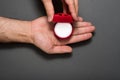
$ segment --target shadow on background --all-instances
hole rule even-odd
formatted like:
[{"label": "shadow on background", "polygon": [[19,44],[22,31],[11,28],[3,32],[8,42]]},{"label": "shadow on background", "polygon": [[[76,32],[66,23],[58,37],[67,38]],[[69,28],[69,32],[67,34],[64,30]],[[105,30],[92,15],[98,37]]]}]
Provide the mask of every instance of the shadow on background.
[{"label": "shadow on background", "polygon": [[82,47],[89,45],[92,41],[92,39],[88,40],[82,42],[71,44],[70,45],[73,49],[79,47],[79,48]]},{"label": "shadow on background", "polygon": [[[7,50],[19,48],[27,48],[31,49],[35,51],[35,55],[36,54],[44,58],[45,59],[49,60],[52,59],[64,58],[68,58],[72,57],[72,54],[62,54],[58,55],[60,54],[55,54],[51,55],[44,52],[38,48],[31,44],[17,43],[0,43],[0,50]],[[82,42],[69,45],[74,48],[79,47],[83,47],[91,43],[92,40],[89,40]]]},{"label": "shadow on background", "polygon": [[35,54],[41,57],[43,57],[43,58],[48,60],[52,59],[61,58],[69,58],[73,55],[71,54],[63,54],[59,55],[55,54],[51,55],[44,52],[38,48],[31,44],[17,43],[0,43],[0,50],[7,50],[19,48],[28,48],[33,50],[34,52],[35,50]]}]

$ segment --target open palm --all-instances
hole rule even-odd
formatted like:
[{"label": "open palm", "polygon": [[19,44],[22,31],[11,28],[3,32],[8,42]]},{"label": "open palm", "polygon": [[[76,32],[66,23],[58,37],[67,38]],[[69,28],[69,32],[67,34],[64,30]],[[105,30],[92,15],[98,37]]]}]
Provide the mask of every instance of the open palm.
[{"label": "open palm", "polygon": [[91,38],[92,36],[91,31],[92,33],[95,29],[95,28],[94,25],[93,27],[91,23],[87,22],[83,22],[82,20],[83,19],[79,17],[79,21],[78,22],[74,22],[73,28],[74,26],[74,31],[72,37],[70,39],[64,40],[60,40],[55,37],[54,34],[53,30],[54,26],[53,24],[48,22],[47,17],[42,17],[40,18],[39,18],[35,20],[32,21],[32,26],[31,31],[32,29],[32,34],[33,44],[40,48],[41,49],[45,52],[49,54],[57,54],[70,53],[72,52],[72,48],[66,44],[69,44],[83,41]]}]

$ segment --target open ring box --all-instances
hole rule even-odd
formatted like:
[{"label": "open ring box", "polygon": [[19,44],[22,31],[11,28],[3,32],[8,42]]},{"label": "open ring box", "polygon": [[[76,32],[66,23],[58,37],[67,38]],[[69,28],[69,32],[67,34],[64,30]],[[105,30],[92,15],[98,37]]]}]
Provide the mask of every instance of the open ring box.
[{"label": "open ring box", "polygon": [[57,13],[59,14],[55,14],[53,18],[53,22],[55,23],[54,32],[55,36],[60,39],[65,39],[70,38],[73,32],[73,25],[72,27],[73,20],[72,16],[69,14],[61,13]]}]

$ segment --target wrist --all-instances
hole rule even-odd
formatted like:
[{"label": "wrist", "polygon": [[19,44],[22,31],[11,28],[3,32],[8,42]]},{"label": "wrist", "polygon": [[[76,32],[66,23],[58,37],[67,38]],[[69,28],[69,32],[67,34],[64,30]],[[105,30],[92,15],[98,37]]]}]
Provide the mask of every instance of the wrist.
[{"label": "wrist", "polygon": [[32,43],[32,38],[31,35],[32,37],[31,33],[32,35],[31,30],[31,21],[23,21],[11,19],[0,17],[0,42],[15,42],[28,43]]},{"label": "wrist", "polygon": [[32,44],[33,42],[32,33],[31,26],[32,28],[31,23],[33,22],[29,21],[22,21],[21,24],[21,30],[17,30],[19,31],[17,39],[18,39],[18,42],[28,43]]}]

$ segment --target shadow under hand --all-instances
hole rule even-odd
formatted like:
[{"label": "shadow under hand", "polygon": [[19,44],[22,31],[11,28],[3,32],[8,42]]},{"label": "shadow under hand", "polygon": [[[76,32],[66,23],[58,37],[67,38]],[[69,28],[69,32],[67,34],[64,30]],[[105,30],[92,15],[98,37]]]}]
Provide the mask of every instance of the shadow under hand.
[{"label": "shadow under hand", "polygon": [[92,41],[92,39],[88,40],[82,42],[71,44],[69,45],[74,48],[80,47],[83,47],[90,44]]},{"label": "shadow under hand", "polygon": [[[73,53],[68,54],[70,53],[66,54],[51,54],[53,55],[47,54],[45,53],[38,48],[34,47],[32,48],[36,51],[36,55],[37,53],[38,55],[43,57],[44,58],[48,60],[56,59],[60,59],[58,58],[62,59],[67,58],[71,58],[73,54]],[[92,41],[92,39],[89,40],[77,43],[71,44],[70,45],[74,50],[74,48],[83,47],[90,44]]]},{"label": "shadow under hand", "polygon": [[[48,54],[44,52],[38,48],[31,44],[17,43],[0,43],[0,50],[6,50],[20,48],[28,48],[33,50],[34,52],[35,50],[35,54],[39,55],[38,56],[43,58],[47,60],[58,59],[71,58],[72,57],[72,53],[70,54],[51,54],[53,55],[49,54]],[[71,44],[70,46],[74,48],[73,49],[77,47],[83,47],[91,43],[92,39],[88,40],[83,42]]]},{"label": "shadow under hand", "polygon": [[34,49],[37,55],[41,56],[45,59],[49,60],[56,59],[61,59],[68,58],[72,57],[72,54],[48,54],[44,52],[38,48],[34,47],[33,49]]},{"label": "shadow under hand", "polygon": [[33,50],[34,51],[36,52],[34,53],[41,57],[47,60],[55,59],[64,58],[69,58],[73,55],[71,54],[63,54],[59,55],[55,54],[51,55],[44,52],[35,46],[31,44],[17,43],[0,43],[0,50],[7,50],[19,48],[28,48]]}]

